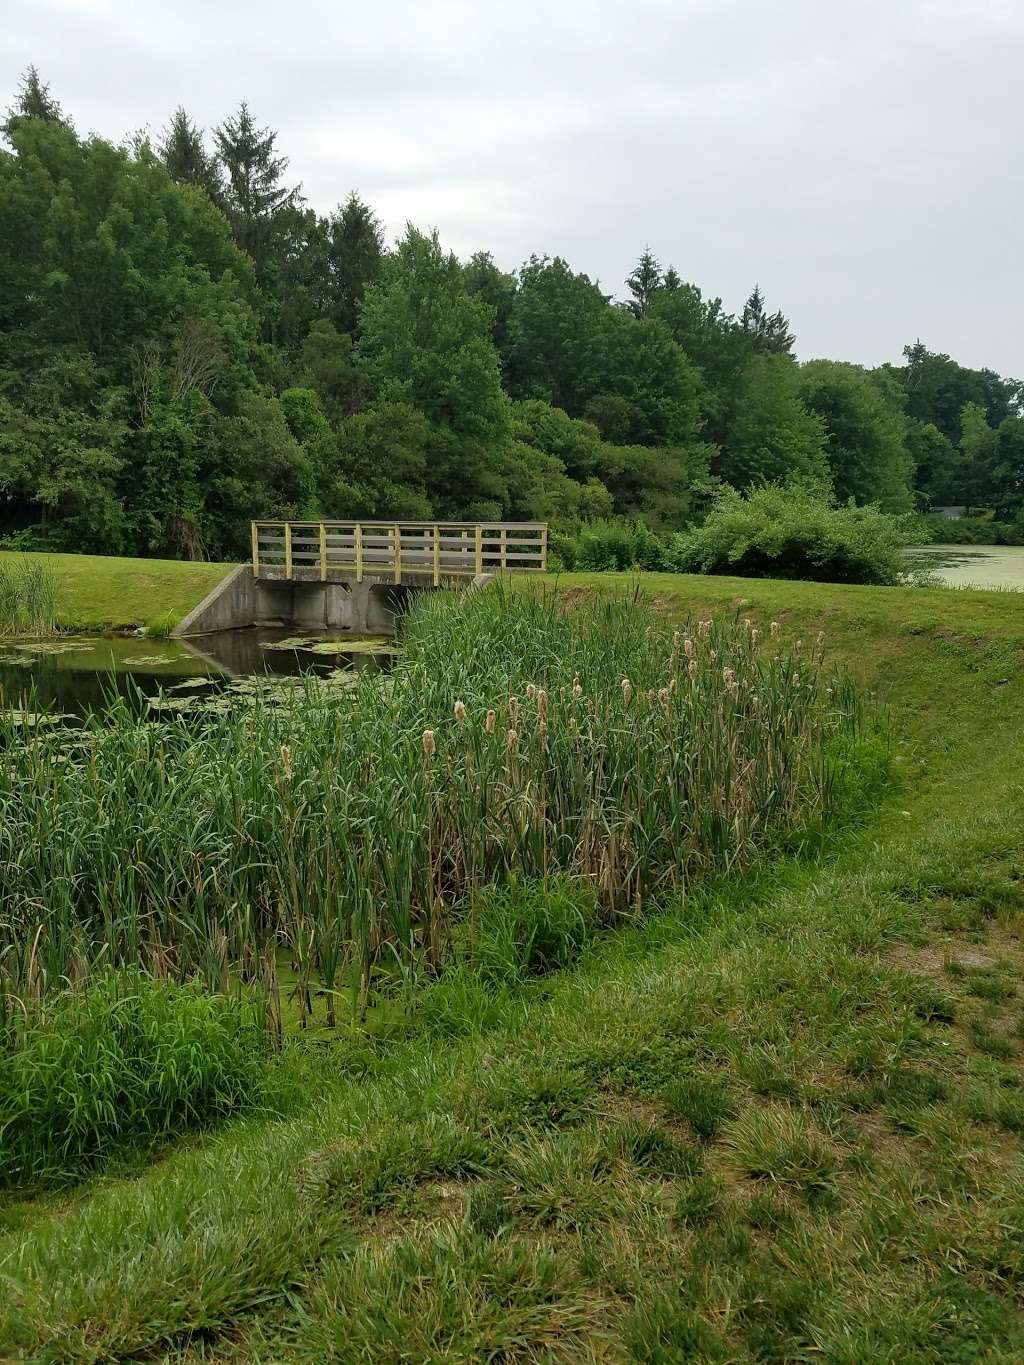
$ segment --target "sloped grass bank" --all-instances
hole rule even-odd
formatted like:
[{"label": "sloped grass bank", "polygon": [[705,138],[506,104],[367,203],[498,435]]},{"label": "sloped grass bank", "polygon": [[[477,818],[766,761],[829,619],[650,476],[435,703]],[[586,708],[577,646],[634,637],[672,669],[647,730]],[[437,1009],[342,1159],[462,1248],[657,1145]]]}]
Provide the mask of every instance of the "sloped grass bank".
[{"label": "sloped grass bank", "polygon": [[232,565],[101,556],[0,551],[0,567],[14,568],[33,561],[48,569],[56,588],[57,618],[62,627],[92,632],[113,627],[158,624],[165,632],[192,609],[231,570]]},{"label": "sloped grass bank", "polygon": [[[303,1117],[284,1124],[243,1123],[165,1161],[140,1179],[92,1189],[75,1202],[10,1209],[0,1265],[11,1295],[0,1313],[0,1352],[18,1358],[260,1361],[514,1359],[1014,1361],[1024,1352],[1019,1293],[1024,1256],[1021,1099],[1024,1089],[1020,980],[1024,869],[1020,830],[1023,619],[1011,601],[980,615],[950,594],[933,626],[836,595],[828,605],[830,642],[892,695],[903,788],[882,817],[818,862],[785,860],[744,881],[720,882],[639,927],[605,938],[580,967],[515,997],[495,1028],[453,1044],[414,1040],[374,1059],[341,1049],[325,1065],[323,1096]],[[768,609],[816,626],[819,603],[800,606],[788,584]]]}]

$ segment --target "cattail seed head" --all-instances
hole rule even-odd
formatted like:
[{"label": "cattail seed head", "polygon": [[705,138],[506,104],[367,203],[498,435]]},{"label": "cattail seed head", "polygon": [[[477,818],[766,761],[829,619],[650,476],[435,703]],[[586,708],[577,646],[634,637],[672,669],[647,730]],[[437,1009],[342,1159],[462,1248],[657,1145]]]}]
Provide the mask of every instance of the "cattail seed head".
[{"label": "cattail seed head", "polygon": [[690,659],[694,657],[694,652],[695,648],[693,639],[688,636],[684,639],[684,652],[687,658]]},{"label": "cattail seed head", "polygon": [[518,699],[515,695],[511,695],[509,699],[509,712],[513,722],[516,718],[519,705]]},{"label": "cattail seed head", "polygon": [[754,626],[750,633],[751,644],[756,645],[762,633],[760,629]]},{"label": "cattail seed head", "polygon": [[735,675],[734,670],[730,667],[725,667],[723,670],[723,681],[727,687],[732,687],[735,682]]},{"label": "cattail seed head", "polygon": [[678,686],[678,682],[677,677],[673,676],[669,683],[669,691],[672,693],[676,693]]},{"label": "cattail seed head", "polygon": [[629,705],[633,694],[633,688],[629,678],[623,678],[621,687],[624,704]]},{"label": "cattail seed head", "polygon": [[526,688],[526,696],[528,700],[533,700],[536,694],[537,690],[534,684],[531,681]]},{"label": "cattail seed head", "polygon": [[578,679],[573,683],[572,694],[574,698],[579,698],[582,694],[583,691],[582,686]]},{"label": "cattail seed head", "polygon": [[464,703],[460,700],[457,700],[454,705],[454,716],[456,720],[461,723],[465,720],[466,711]]},{"label": "cattail seed head", "polygon": [[696,678],[698,670],[697,662],[695,659],[691,659],[688,666],[688,675],[691,681]]},{"label": "cattail seed head", "polygon": [[669,704],[669,699],[670,695],[668,689],[664,688],[658,692],[658,701],[664,713],[668,714]]},{"label": "cattail seed head", "polygon": [[548,695],[544,689],[538,689],[536,697],[539,715],[542,721],[546,718],[548,710]]},{"label": "cattail seed head", "polygon": [[800,679],[800,675],[797,673],[793,673],[791,681],[793,688],[799,688],[801,684]]},{"label": "cattail seed head", "polygon": [[568,721],[568,730],[577,730],[577,722],[575,717],[570,717]]},{"label": "cattail seed head", "polygon": [[422,735],[422,746],[424,754],[428,757],[433,756],[436,751],[435,739],[433,730],[425,729]]},{"label": "cattail seed head", "polygon": [[484,728],[487,733],[493,733],[495,729],[496,716],[494,709],[489,709],[486,714]]},{"label": "cattail seed head", "polygon": [[281,745],[280,752],[282,767],[286,776],[290,778],[293,774],[292,751],[291,747],[287,745]]},{"label": "cattail seed head", "polygon": [[818,632],[816,639],[817,646],[820,648],[822,647],[825,641],[825,634],[824,629]]},{"label": "cattail seed head", "polygon": [[518,744],[519,737],[516,728],[510,728],[507,734],[506,746],[509,751],[515,750]]},{"label": "cattail seed head", "polygon": [[698,634],[704,637],[709,636],[713,622],[709,619],[706,619],[699,622],[698,627]]},{"label": "cattail seed head", "polygon": [[716,662],[718,658],[718,651],[714,650],[709,650],[709,657],[712,663]]},{"label": "cattail seed head", "polygon": [[780,631],[780,623],[773,620],[770,624],[770,633],[773,638],[777,637]]}]

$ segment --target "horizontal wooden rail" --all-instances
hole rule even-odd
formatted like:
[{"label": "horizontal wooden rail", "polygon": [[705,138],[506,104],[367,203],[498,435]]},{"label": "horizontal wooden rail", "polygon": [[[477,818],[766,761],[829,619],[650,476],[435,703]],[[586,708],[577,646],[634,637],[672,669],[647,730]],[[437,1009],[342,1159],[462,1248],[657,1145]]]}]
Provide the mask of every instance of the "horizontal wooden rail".
[{"label": "horizontal wooden rail", "polygon": [[360,582],[367,576],[399,583],[411,578],[418,582],[431,581],[436,585],[448,577],[469,577],[495,571],[540,572],[547,568],[548,527],[543,523],[439,523],[367,521],[322,521],[254,521],[251,526],[252,562],[254,577],[306,581],[329,581],[335,577],[354,576]]}]

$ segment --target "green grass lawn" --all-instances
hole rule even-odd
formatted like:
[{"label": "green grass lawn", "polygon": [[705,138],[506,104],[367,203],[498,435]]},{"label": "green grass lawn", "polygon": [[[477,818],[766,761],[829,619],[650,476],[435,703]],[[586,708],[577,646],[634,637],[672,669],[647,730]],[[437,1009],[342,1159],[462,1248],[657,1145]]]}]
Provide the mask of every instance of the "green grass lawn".
[{"label": "green grass lawn", "polygon": [[[166,617],[179,619],[195,606],[225,576],[231,566],[218,564],[66,554],[34,554],[29,557],[43,561],[52,568],[58,587],[59,618],[62,624],[75,629],[94,630],[127,625],[147,625]],[[0,562],[21,557],[12,552],[0,552]]]},{"label": "green grass lawn", "polygon": [[[607,935],[579,968],[539,983],[510,1002],[496,1026],[456,1041],[409,1031],[371,1040],[347,1034],[331,1048],[307,1049],[286,1121],[250,1119],[178,1148],[141,1173],[0,1211],[0,1359],[254,1362],[551,1360],[920,1362],[1017,1361],[1024,1358],[1024,841],[1020,819],[1024,757],[1024,599],[1007,595],[654,576],[639,583],[650,608],[677,617],[727,609],[817,633],[886,701],[897,786],[881,810],[850,823],[825,854],[784,857],[749,877],[712,884],[632,928]],[[628,577],[567,576],[568,592],[631,590]]]}]

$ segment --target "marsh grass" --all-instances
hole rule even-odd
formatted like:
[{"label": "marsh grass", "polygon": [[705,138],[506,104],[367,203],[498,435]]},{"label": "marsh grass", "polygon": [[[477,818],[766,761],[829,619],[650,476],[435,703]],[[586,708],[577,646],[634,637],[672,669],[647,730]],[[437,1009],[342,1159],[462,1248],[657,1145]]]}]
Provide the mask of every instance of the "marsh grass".
[{"label": "marsh grass", "polygon": [[268,1041],[261,1002],[210,994],[192,985],[177,986],[137,973],[97,975],[86,988],[25,1007],[9,1004],[0,1017],[0,1187],[60,1181],[106,1162],[114,1153],[140,1150],[258,1103],[266,1090]]},{"label": "marsh grass", "polygon": [[56,627],[58,610],[58,585],[56,576],[48,564],[37,558],[28,557],[11,560],[6,558],[0,561],[0,637],[14,635],[27,635],[42,637],[53,633]]},{"label": "marsh grass", "polygon": [[13,715],[0,716],[0,985],[26,999],[87,978],[97,962],[179,980],[198,978],[216,990],[238,981],[275,993],[280,950],[285,950],[301,1019],[322,999],[331,1025],[345,996],[364,1010],[375,988],[395,991],[441,971],[452,958],[452,925],[487,934],[500,972],[499,914],[473,928],[473,900],[491,886],[566,877],[580,882],[590,908],[550,902],[565,923],[524,927],[538,961],[517,965],[530,973],[569,940],[682,894],[708,871],[739,870],[783,838],[808,838],[837,812],[866,751],[858,689],[824,669],[819,642],[789,641],[735,618],[701,621],[674,633],[636,601],[612,600],[567,608],[555,595],[496,592],[421,598],[405,624],[404,652],[386,682],[364,675],[340,697],[311,680],[273,708],[257,692],[218,715],[144,720],[122,699],[75,731],[29,731]]}]

